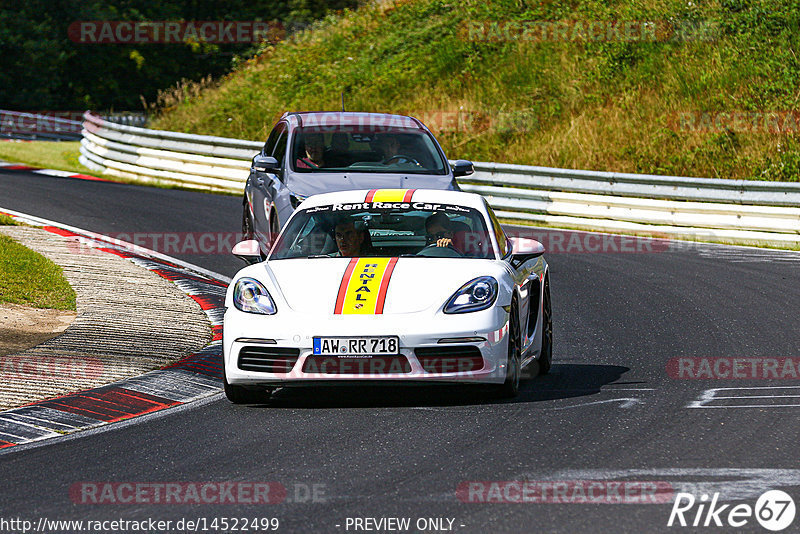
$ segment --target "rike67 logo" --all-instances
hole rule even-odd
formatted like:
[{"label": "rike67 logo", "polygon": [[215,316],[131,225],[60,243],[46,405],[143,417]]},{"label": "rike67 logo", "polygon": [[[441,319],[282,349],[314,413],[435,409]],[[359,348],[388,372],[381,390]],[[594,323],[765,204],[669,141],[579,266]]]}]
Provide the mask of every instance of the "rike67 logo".
[{"label": "rike67 logo", "polygon": [[795,504],[791,496],[781,490],[770,490],[761,495],[757,500],[754,507],[748,504],[718,504],[720,493],[714,493],[710,501],[708,494],[703,494],[698,501],[691,493],[677,493],[671,512],[667,526],[718,527],[726,526],[738,528],[747,525],[753,518],[764,528],[771,531],[782,531],[792,524],[796,511]]}]

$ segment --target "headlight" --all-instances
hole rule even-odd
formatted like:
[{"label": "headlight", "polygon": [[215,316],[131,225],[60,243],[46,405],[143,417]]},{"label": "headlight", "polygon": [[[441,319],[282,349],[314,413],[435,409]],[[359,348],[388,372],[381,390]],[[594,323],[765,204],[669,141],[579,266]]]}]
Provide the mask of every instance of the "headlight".
[{"label": "headlight", "polygon": [[484,276],[475,279],[462,286],[448,301],[444,308],[444,313],[450,314],[471,312],[483,310],[491,307],[497,298],[498,290],[498,286],[497,281],[492,277]]},{"label": "headlight", "polygon": [[297,209],[300,204],[308,197],[306,196],[300,195],[292,193],[290,195],[290,202],[293,209]]},{"label": "headlight", "polygon": [[251,278],[241,278],[236,283],[234,288],[233,299],[234,304],[237,309],[243,312],[270,315],[275,314],[277,310],[273,300],[264,286],[256,280]]}]

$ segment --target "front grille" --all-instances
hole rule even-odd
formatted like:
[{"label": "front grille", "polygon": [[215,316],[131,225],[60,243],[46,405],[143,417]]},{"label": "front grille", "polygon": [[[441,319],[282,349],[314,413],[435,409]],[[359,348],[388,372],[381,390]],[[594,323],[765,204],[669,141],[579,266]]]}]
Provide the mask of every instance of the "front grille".
[{"label": "front grille", "polygon": [[363,374],[374,375],[411,373],[411,368],[410,364],[405,356],[375,356],[364,358],[325,356],[309,356],[304,363],[303,372],[308,373],[316,373],[332,375],[349,374]]},{"label": "front grille", "polygon": [[300,354],[299,348],[291,348],[268,346],[246,346],[240,350],[238,358],[238,368],[244,370],[271,373],[290,373]]},{"label": "front grille", "polygon": [[421,365],[424,370],[429,373],[444,373],[480,371],[484,366],[484,362],[479,348],[471,345],[459,345],[461,346],[421,347],[415,349],[415,354]]}]

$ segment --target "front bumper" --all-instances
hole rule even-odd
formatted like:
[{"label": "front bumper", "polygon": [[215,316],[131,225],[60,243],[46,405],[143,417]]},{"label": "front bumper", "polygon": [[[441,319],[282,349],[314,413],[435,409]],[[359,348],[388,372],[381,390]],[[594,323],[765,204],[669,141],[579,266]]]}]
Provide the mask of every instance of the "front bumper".
[{"label": "front bumper", "polygon": [[[226,309],[223,331],[223,347],[226,378],[231,385],[266,386],[321,385],[356,383],[412,384],[459,383],[502,383],[506,377],[508,313],[498,306],[485,311],[453,315],[438,314],[420,319],[420,314],[312,316],[290,313],[267,316],[244,313],[234,308]],[[398,335],[400,345],[400,359],[377,357],[370,364],[369,359],[340,358],[339,365],[326,365],[313,355],[312,345],[314,336],[353,337]],[[275,350],[290,355],[285,359],[289,363],[278,372],[246,370],[239,367],[239,357],[242,349],[252,350],[252,346],[267,352]],[[446,348],[459,346],[481,357],[481,365],[466,366],[444,358],[432,366],[430,359],[417,357],[415,349]],[[481,338],[480,341],[461,342],[447,341],[456,338]]]}]

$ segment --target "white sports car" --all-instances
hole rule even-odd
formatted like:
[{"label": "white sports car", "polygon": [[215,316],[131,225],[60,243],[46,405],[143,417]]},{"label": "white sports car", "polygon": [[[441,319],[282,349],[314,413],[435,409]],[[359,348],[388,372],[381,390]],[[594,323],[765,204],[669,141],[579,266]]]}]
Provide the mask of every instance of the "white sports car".
[{"label": "white sports car", "polygon": [[487,384],[500,396],[511,397],[517,395],[522,367],[537,360],[540,375],[549,372],[552,358],[552,329],[548,266],[543,257],[544,247],[535,240],[507,237],[487,202],[479,195],[453,191],[385,189],[321,194],[306,199],[290,219],[264,262],[260,261],[258,242],[248,240],[235,245],[233,253],[251,264],[237,273],[226,294],[223,337],[225,394],[234,403],[259,402],[272,388],[295,385],[468,383]]}]

